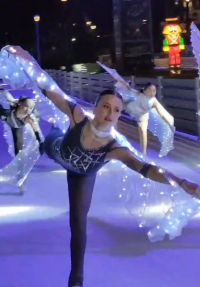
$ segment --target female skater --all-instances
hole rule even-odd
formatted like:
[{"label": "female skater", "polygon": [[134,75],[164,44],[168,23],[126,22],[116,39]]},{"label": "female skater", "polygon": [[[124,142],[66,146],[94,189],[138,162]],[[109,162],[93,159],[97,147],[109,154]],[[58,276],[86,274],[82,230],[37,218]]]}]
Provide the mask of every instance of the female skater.
[{"label": "female skater", "polygon": [[[113,91],[107,90],[101,93],[94,108],[94,116],[93,120],[85,116],[84,112],[76,102],[71,100],[64,93],[55,83],[34,61],[28,54],[18,47],[14,47],[14,51],[10,50],[13,54],[17,53],[17,58],[20,63],[28,60],[34,68],[34,74],[38,76],[43,74],[37,84],[43,91],[48,99],[63,113],[70,119],[70,123],[68,131],[64,133],[58,128],[53,127],[49,135],[46,137],[44,145],[47,155],[58,163],[67,170],[67,177],[70,208],[71,249],[71,269],[68,286],[71,287],[83,287],[83,275],[84,259],[86,243],[86,235],[87,215],[90,207],[97,171],[110,160],[118,160],[122,162],[131,169],[145,177],[157,182],[170,185],[172,181],[183,188],[186,192],[195,196],[199,196],[198,191],[198,185],[177,177],[168,172],[161,171],[158,167],[145,163],[138,159],[128,148],[124,148],[112,135],[112,129],[117,123],[123,109],[123,102],[121,96],[117,95]],[[23,65],[25,71],[29,72],[24,63]]]},{"label": "female skater", "polygon": [[147,140],[148,142],[147,135],[149,117],[149,113],[152,109],[156,109],[157,112],[169,127],[173,133],[175,132],[174,121],[173,117],[167,113],[162,111],[165,109],[163,108],[156,98],[156,86],[149,82],[144,87],[141,92],[136,92],[135,95],[136,98],[135,101],[128,101],[124,106],[125,111],[132,117],[137,121],[138,126],[140,143],[141,149],[143,154],[146,155],[147,147]]},{"label": "female skater", "polygon": [[164,108],[159,102],[156,98],[156,86],[149,82],[145,85],[141,92],[138,91],[131,88],[129,84],[114,70],[107,67],[99,62],[96,62],[103,68],[118,82],[115,85],[117,92],[122,96],[124,103],[124,110],[132,117],[137,121],[138,126],[141,149],[143,154],[146,155],[147,145],[147,129],[157,136],[161,144],[161,149],[159,155],[160,157],[165,156],[173,149],[173,141],[175,129],[174,124],[174,119]]},{"label": "female skater", "polygon": [[39,150],[42,155],[43,151],[43,137],[38,124],[38,120],[36,118],[34,111],[35,106],[35,102],[30,98],[22,96],[19,100],[15,100],[9,92],[5,91],[1,91],[0,98],[0,102],[2,97],[7,100],[10,106],[10,109],[7,109],[0,105],[0,119],[6,123],[11,129],[13,138],[15,157],[19,152],[19,151],[23,149],[23,127],[28,124],[31,126],[36,138],[39,143]]},{"label": "female skater", "polygon": [[[38,123],[38,121],[35,109],[35,104],[34,100],[28,97],[23,96],[18,99],[14,99],[11,94],[7,91],[0,91],[0,102],[4,105],[0,105],[0,118],[4,124],[4,136],[8,144],[8,150],[11,155],[17,157],[17,161],[13,160],[0,171],[0,180],[3,184],[3,180],[10,181],[10,183],[18,186],[20,191],[21,196],[25,190],[24,181],[27,175],[27,171],[31,169],[27,163],[28,154],[35,164],[36,161],[43,152],[44,147],[44,139]],[[33,154],[28,150],[33,149],[36,151],[39,146],[39,150]],[[9,191],[9,194],[14,194],[18,195],[18,193]],[[3,189],[1,185],[1,194],[8,194],[3,192]],[[9,105],[10,108],[2,107]],[[36,140],[39,145],[35,146]]]},{"label": "female skater", "polygon": [[[46,90],[45,94],[57,107],[69,116],[70,120],[70,127],[68,131],[65,135],[57,128],[53,128],[51,132],[45,139],[45,150],[49,157],[59,163],[68,171],[67,176],[70,206],[71,249],[71,259],[72,267],[69,280],[69,287],[83,286],[83,265],[86,243],[86,232],[87,214],[90,207],[97,171],[107,162],[113,159],[123,162],[128,167],[144,176],[161,183],[169,184],[169,181],[165,175],[159,172],[157,167],[142,162],[137,159],[130,150],[119,145],[117,141],[111,137],[111,129],[117,122],[123,108],[123,102],[120,96],[115,95],[112,91],[105,91],[101,93],[94,109],[94,118],[91,122],[84,114],[80,107],[75,103],[67,102],[61,95]],[[186,192],[194,195],[197,185],[176,177],[171,174],[168,176],[185,189]]]}]

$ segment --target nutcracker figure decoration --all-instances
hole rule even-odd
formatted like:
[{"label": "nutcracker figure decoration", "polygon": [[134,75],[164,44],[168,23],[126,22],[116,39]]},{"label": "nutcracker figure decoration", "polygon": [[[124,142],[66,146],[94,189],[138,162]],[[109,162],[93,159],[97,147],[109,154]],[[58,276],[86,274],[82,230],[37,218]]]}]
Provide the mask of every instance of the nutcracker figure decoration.
[{"label": "nutcracker figure decoration", "polygon": [[181,61],[180,52],[185,49],[184,41],[182,37],[181,38],[182,31],[181,27],[178,23],[178,18],[174,18],[176,19],[166,19],[166,25],[165,25],[163,30],[163,34],[165,38],[163,42],[163,51],[168,53],[169,59],[169,65],[171,73],[175,74],[176,73],[180,74],[181,72],[180,65],[181,67]]}]

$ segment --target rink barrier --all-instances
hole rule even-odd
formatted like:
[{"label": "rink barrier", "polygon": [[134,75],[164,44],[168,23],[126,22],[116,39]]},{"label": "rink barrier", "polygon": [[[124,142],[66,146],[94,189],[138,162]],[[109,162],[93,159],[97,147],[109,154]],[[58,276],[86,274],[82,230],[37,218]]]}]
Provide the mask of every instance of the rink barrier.
[{"label": "rink barrier", "polygon": [[[197,61],[196,61],[195,57],[191,57],[191,56],[189,57],[181,57],[181,68],[186,69],[198,69]],[[167,57],[163,58],[159,58],[161,57],[157,58],[154,58],[154,63],[157,68],[165,68],[165,69],[169,68],[169,59]]]},{"label": "rink barrier", "polygon": [[[196,169],[200,169],[200,164],[199,166],[200,158],[200,152],[199,154],[200,147],[200,143],[197,136],[190,136],[186,134],[182,134],[176,131],[175,136],[175,140],[174,144],[176,148],[170,152],[170,156],[177,160],[182,162],[191,167]],[[118,123],[117,128],[118,131],[127,137],[128,140],[132,143],[135,148],[140,149],[139,144],[139,138],[137,126],[134,120],[130,118],[130,117],[126,115],[122,115]],[[158,152],[160,149],[160,144],[157,138],[150,133],[148,135],[148,148]],[[80,99],[75,97],[78,103],[86,110],[91,111],[93,108],[93,104]],[[19,96],[16,93],[15,97]]]},{"label": "rink barrier", "polygon": [[[146,82],[151,82],[157,86],[157,98],[175,118],[175,125],[178,131],[194,135],[200,139],[200,117],[196,114],[200,109],[200,87],[199,78],[191,79],[165,79],[161,77],[153,78],[139,78],[132,76],[126,77],[126,81],[130,81],[132,86],[137,89],[141,89]],[[94,104],[100,92],[106,89],[113,89],[114,85],[113,77],[105,73],[90,75],[92,74],[70,72],[54,70],[47,70],[48,73],[59,83],[60,87],[66,91],[67,93],[84,101]],[[134,121],[130,122],[134,124]]]}]

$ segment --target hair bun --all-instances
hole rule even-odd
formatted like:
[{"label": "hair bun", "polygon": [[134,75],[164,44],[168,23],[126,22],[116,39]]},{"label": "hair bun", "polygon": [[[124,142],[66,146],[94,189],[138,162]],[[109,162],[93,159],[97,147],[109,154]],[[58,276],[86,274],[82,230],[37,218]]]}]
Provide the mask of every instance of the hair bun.
[{"label": "hair bun", "polygon": [[23,101],[24,100],[28,98],[25,96],[20,96],[19,99],[19,101]]},{"label": "hair bun", "polygon": [[140,90],[140,93],[142,93],[149,88],[149,87],[154,86],[151,82],[146,82],[148,83],[144,84],[143,88]]}]

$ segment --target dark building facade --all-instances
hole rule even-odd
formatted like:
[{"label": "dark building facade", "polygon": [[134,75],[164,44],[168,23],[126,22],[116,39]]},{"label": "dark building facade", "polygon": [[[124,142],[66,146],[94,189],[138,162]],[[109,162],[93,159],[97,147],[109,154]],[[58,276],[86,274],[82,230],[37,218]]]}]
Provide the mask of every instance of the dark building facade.
[{"label": "dark building facade", "polygon": [[117,67],[119,71],[127,72],[132,72],[138,66],[142,66],[145,64],[151,65],[153,57],[153,40],[152,25],[151,0],[113,0],[114,31],[115,45],[115,51]]}]

